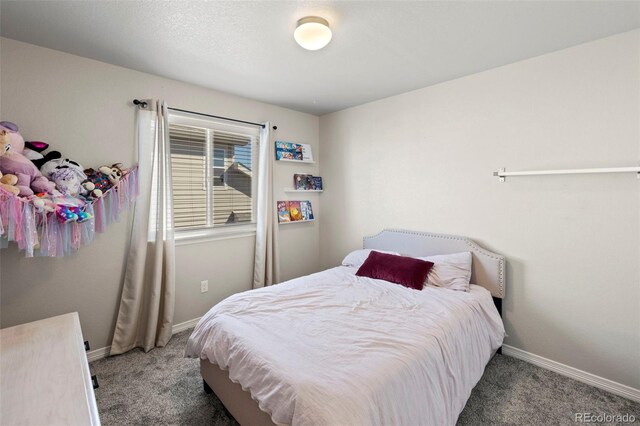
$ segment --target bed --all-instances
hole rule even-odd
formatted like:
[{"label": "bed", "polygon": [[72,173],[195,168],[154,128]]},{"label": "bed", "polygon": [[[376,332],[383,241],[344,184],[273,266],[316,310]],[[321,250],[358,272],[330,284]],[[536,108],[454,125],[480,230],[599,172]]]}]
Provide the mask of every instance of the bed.
[{"label": "bed", "polygon": [[341,266],[270,287],[234,295],[215,306],[200,320],[188,342],[184,356],[199,358],[205,391],[214,391],[228,411],[243,425],[295,424],[300,425],[383,425],[390,424],[453,425],[488,362],[502,344],[504,329],[500,316],[501,300],[505,294],[505,257],[486,250],[466,237],[400,230],[386,230],[363,241],[364,249],[388,250],[415,257],[464,252],[472,252],[471,292],[426,287],[421,291],[411,290],[386,281],[355,276],[355,268]]}]

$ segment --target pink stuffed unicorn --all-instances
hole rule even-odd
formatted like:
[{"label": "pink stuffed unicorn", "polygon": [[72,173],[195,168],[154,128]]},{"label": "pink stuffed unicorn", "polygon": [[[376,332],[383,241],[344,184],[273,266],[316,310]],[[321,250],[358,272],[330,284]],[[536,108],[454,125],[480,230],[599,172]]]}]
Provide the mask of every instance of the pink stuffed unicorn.
[{"label": "pink stuffed unicorn", "polygon": [[19,195],[24,197],[39,193],[57,194],[55,184],[42,175],[36,166],[26,157],[22,153],[24,146],[24,140],[18,131],[17,126],[9,122],[0,122],[0,172],[17,176],[18,180],[16,185],[19,190]]}]

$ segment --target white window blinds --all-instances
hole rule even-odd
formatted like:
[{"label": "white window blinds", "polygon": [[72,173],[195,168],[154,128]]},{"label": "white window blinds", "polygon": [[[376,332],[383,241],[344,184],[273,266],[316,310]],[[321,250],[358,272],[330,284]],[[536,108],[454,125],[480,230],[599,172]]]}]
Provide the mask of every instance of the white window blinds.
[{"label": "white window blinds", "polygon": [[176,230],[225,227],[231,225],[254,223],[254,196],[256,185],[253,178],[256,161],[257,132],[253,129],[234,128],[231,132],[227,126],[218,126],[213,122],[206,126],[184,124],[186,120],[171,120],[169,127],[173,180],[172,184],[174,205],[174,222]]},{"label": "white window blinds", "polygon": [[169,130],[171,151],[172,185],[174,209],[174,225],[176,229],[192,227],[206,227],[208,223],[207,216],[208,194],[206,188],[207,131],[200,128],[170,124]]}]

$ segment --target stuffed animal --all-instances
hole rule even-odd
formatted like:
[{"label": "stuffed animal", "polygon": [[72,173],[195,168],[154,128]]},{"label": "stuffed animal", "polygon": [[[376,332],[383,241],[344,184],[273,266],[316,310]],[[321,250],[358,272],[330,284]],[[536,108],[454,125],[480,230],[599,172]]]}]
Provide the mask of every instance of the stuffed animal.
[{"label": "stuffed animal", "polygon": [[58,151],[51,151],[44,154],[42,152],[49,148],[49,144],[39,141],[25,141],[25,148],[22,152],[23,155],[29,159],[40,169],[43,165],[51,160],[58,159],[63,155]]},{"label": "stuffed animal", "polygon": [[[2,188],[6,191],[12,194],[17,196],[20,192],[16,185],[18,180],[16,175],[9,174],[3,175],[0,170],[0,188]],[[3,156],[10,148],[10,144],[0,141],[0,156]]]},{"label": "stuffed animal", "polygon": [[53,197],[53,199],[49,196],[45,194],[38,194],[30,198],[30,201],[39,212],[50,213],[55,212],[56,217],[60,223],[67,224],[65,223],[75,222],[82,223],[94,217],[91,214],[83,210],[84,202],[79,199],[75,199],[67,196]]},{"label": "stuffed animal", "polygon": [[56,208],[56,215],[59,221],[64,224],[77,221],[79,223],[84,222],[94,217],[88,213],[84,211],[78,206],[71,206],[63,204],[59,204]]},{"label": "stuffed animal", "polygon": [[99,198],[109,189],[117,184],[120,180],[124,173],[120,163],[116,163],[111,166],[101,166],[97,171],[91,168],[83,171],[87,176],[87,180],[81,184],[89,194],[84,196],[90,199],[95,198]]},{"label": "stuffed animal", "polygon": [[19,132],[18,126],[12,122],[6,121],[0,121],[0,128],[6,130],[8,134],[8,143],[12,145],[15,152],[21,153],[25,146],[25,142],[22,136]]},{"label": "stuffed animal", "polygon": [[[74,161],[66,158],[57,158],[49,161],[40,168],[44,176],[55,182],[60,192],[74,196],[81,195],[85,198],[90,200],[102,197],[102,191],[96,188],[93,182],[87,180],[87,175],[85,174],[81,165]],[[76,184],[71,172],[76,176],[79,182]],[[64,181],[60,178],[64,176]],[[66,169],[66,172],[60,171]],[[65,188],[64,191],[61,186]]]},{"label": "stuffed animal", "polygon": [[62,195],[78,196],[83,189],[81,184],[86,176],[84,174],[80,175],[73,169],[67,166],[58,166],[52,173],[50,178],[55,183],[58,190]]},{"label": "stuffed animal", "polygon": [[81,195],[90,200],[102,197],[103,193],[102,190],[98,189],[92,181],[85,179],[81,184],[83,191],[81,191]]},{"label": "stuffed animal", "polygon": [[56,215],[59,221],[64,224],[74,222],[78,220],[78,215],[71,210],[70,206],[62,205],[58,205],[56,208]]},{"label": "stuffed animal", "polygon": [[19,189],[15,186],[18,180],[15,175],[9,174],[3,175],[0,171],[0,188],[1,188],[10,193],[17,196],[19,193]]},{"label": "stuffed animal", "polygon": [[31,200],[32,204],[40,211],[49,212],[53,212],[56,210],[56,206],[55,202],[45,197],[43,193],[35,196]]},{"label": "stuffed animal", "polygon": [[20,152],[34,163],[38,169],[45,163],[50,160],[62,157],[59,151],[52,151],[46,154],[41,153],[49,147],[49,144],[39,141],[24,141],[16,124],[8,121],[0,121],[0,126],[6,129],[10,134],[10,139],[12,140],[14,148],[20,146],[24,147]]},{"label": "stuffed animal", "polygon": [[122,165],[121,163],[117,163],[110,166],[102,166],[98,169],[102,174],[106,175],[112,186],[116,185],[120,180],[123,174]]},{"label": "stuffed animal", "polygon": [[[55,184],[44,177],[33,163],[21,153],[24,147],[24,141],[18,131],[12,131],[10,127],[6,127],[0,123],[0,152],[4,152],[4,155],[0,156],[0,172],[14,175],[18,178],[16,185],[19,190],[19,196],[29,196],[34,194],[34,192],[45,192],[51,194],[56,194]],[[8,122],[1,122],[6,124]]]},{"label": "stuffed animal", "polygon": [[57,168],[64,167],[69,167],[77,169],[82,173],[82,167],[77,163],[68,159],[64,158],[57,158],[49,160],[40,167],[40,172],[47,178],[51,179],[53,173]]},{"label": "stuffed animal", "polygon": [[84,222],[93,218],[93,216],[87,212],[78,207],[74,207],[73,210],[78,216],[78,220],[76,220],[80,223]]},{"label": "stuffed animal", "polygon": [[64,224],[74,222],[78,220],[79,216],[73,211],[71,206],[63,205],[56,205],[56,216],[60,222]]},{"label": "stuffed animal", "polygon": [[81,195],[86,199],[90,200],[102,197],[102,191],[96,188],[95,184],[88,179],[81,165],[72,160],[64,158],[57,158],[49,161],[41,167],[41,171],[45,177],[47,177],[52,180],[55,180],[54,175],[58,175],[61,173],[55,171],[65,168],[72,169],[80,181],[78,189],[69,192],[75,195]]},{"label": "stuffed animal", "polygon": [[[109,175],[98,170],[91,169],[87,169],[83,172],[87,175],[87,181],[92,183],[94,186],[94,190],[99,190],[103,193],[113,186],[110,179],[109,180]],[[103,166],[99,168],[109,172],[111,172],[111,167]]]}]

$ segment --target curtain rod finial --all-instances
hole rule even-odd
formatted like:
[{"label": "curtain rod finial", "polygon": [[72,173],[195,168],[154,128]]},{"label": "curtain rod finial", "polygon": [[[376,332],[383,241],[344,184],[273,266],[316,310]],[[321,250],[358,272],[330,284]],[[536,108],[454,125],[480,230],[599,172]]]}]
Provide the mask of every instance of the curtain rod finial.
[{"label": "curtain rod finial", "polygon": [[138,100],[139,99],[134,99],[133,102],[134,105],[139,106],[142,108],[146,108],[147,106],[147,102]]}]

